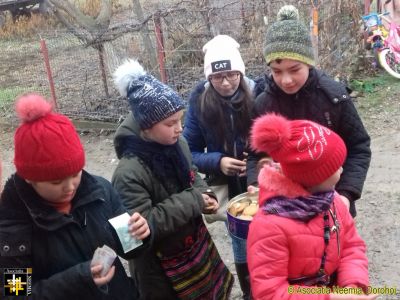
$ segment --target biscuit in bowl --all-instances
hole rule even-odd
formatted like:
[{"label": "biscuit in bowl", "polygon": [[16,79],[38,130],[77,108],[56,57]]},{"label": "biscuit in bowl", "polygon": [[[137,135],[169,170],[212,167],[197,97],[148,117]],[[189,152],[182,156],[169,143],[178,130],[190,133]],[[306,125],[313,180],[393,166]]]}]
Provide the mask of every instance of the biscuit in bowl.
[{"label": "biscuit in bowl", "polygon": [[252,203],[246,207],[243,211],[242,215],[250,216],[253,217],[257,212],[259,207],[257,203]]},{"label": "biscuit in bowl", "polygon": [[229,213],[234,216],[236,216],[242,213],[246,207],[247,207],[249,203],[247,202],[235,202],[237,203],[233,203],[229,208]]}]

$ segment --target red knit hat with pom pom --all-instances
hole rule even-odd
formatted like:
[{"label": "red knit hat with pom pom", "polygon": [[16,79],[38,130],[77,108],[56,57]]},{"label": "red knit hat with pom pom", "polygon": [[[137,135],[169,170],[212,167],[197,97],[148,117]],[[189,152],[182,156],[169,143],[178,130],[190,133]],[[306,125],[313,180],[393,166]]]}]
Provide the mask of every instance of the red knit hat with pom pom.
[{"label": "red knit hat with pom pom", "polygon": [[346,147],[341,137],[329,129],[323,126],[308,120],[296,120],[290,121],[280,115],[272,114],[267,114],[256,119],[252,127],[251,134],[251,144],[253,149],[260,152],[264,152],[270,155],[272,159],[280,163],[282,171],[287,177],[300,184],[306,187],[310,187],[322,183],[336,172],[343,164],[347,154]]},{"label": "red knit hat with pom pom", "polygon": [[33,181],[44,181],[59,180],[74,175],[83,169],[85,162],[85,156],[83,148],[78,135],[74,126],[66,116],[52,112],[52,105],[41,96],[36,94],[28,94],[19,98],[16,103],[16,111],[22,123],[17,129],[14,137],[15,151],[14,162],[16,169],[18,175],[25,179]]}]

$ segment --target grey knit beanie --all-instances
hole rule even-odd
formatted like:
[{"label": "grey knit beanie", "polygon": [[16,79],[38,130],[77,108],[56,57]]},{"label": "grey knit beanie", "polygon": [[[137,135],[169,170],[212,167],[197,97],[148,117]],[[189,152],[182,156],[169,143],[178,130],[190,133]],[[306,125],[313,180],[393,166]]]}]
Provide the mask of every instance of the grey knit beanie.
[{"label": "grey knit beanie", "polygon": [[116,86],[122,96],[128,97],[128,101],[135,119],[138,122],[141,129],[146,129],[150,128],[155,124],[169,117],[175,113],[185,108],[185,103],[178,93],[171,88],[145,72],[142,66],[135,60],[128,60],[116,69],[113,75]]},{"label": "grey knit beanie", "polygon": [[310,33],[306,26],[301,22],[299,20],[299,12],[293,5],[284,5],[279,11],[277,17],[277,22],[273,23],[268,29],[266,35],[264,47],[264,55],[268,66],[273,60],[280,59],[290,59],[302,62],[309,65],[315,65],[314,54],[311,41]]}]

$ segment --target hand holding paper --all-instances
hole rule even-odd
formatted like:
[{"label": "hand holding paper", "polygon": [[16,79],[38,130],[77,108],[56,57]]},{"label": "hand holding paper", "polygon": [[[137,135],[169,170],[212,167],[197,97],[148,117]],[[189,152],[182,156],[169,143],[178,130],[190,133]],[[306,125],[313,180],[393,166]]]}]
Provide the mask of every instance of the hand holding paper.
[{"label": "hand holding paper", "polygon": [[150,229],[148,225],[147,220],[142,216],[139,213],[135,212],[130,218],[128,223],[129,225],[129,232],[132,236],[138,238],[136,239],[142,240],[149,236],[150,234]]},{"label": "hand holding paper", "polygon": [[143,244],[142,240],[150,234],[150,232],[147,221],[138,213],[134,213],[131,217],[127,212],[121,215],[108,220],[116,231],[123,248],[124,252],[126,253],[134,249]]},{"label": "hand holding paper", "polygon": [[100,248],[100,247],[95,250],[91,263],[91,270],[92,276],[96,285],[100,286],[105,284],[109,282],[113,278],[115,270],[111,267],[117,255],[111,248],[106,245],[102,245],[104,246]]}]

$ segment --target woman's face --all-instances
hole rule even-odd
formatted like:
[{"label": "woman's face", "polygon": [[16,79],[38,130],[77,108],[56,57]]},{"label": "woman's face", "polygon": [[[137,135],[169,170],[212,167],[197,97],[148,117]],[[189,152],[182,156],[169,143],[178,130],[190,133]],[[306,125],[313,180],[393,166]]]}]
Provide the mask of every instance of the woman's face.
[{"label": "woman's face", "polygon": [[215,89],[218,93],[220,95],[224,97],[228,97],[233,95],[235,93],[239,86],[241,77],[241,73],[237,71],[230,71],[226,72],[222,72],[210,75],[209,80],[212,84]]},{"label": "woman's face", "polygon": [[171,145],[177,142],[179,137],[182,132],[182,124],[183,110],[181,110],[167,118],[155,124],[150,128],[142,131],[143,137],[148,140],[164,145]]},{"label": "woman's face", "polygon": [[295,94],[303,87],[309,76],[309,66],[301,62],[289,59],[283,59],[281,60],[275,60],[270,63],[271,73],[274,80],[277,85],[287,94]]},{"label": "woman's face", "polygon": [[45,200],[51,203],[57,204],[70,202],[74,197],[81,181],[82,170],[71,176],[67,177],[63,179],[50,181],[43,181],[37,182],[26,180],[40,196]]}]

